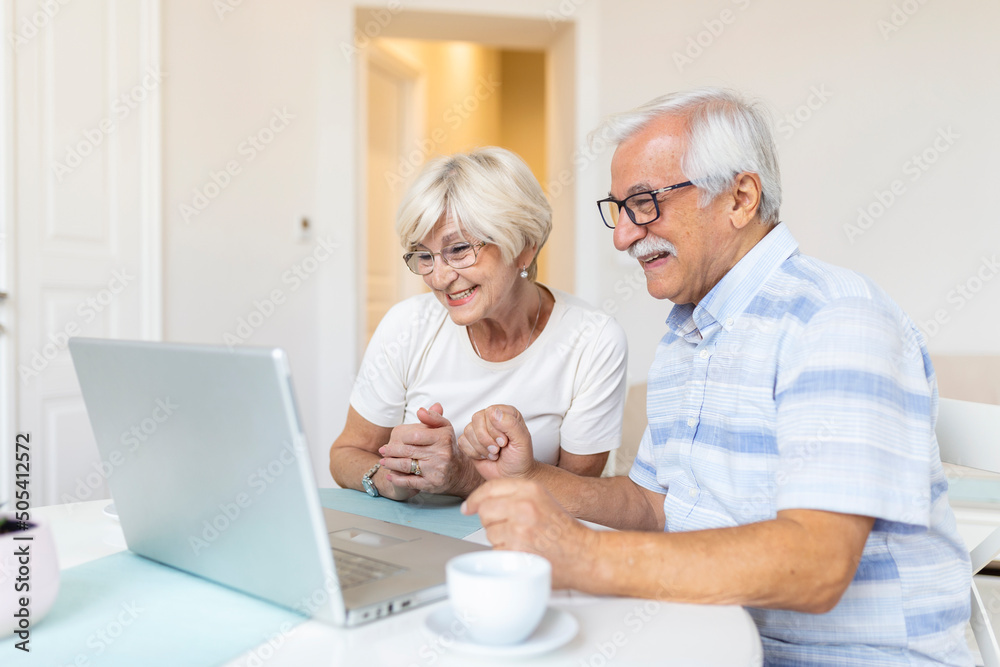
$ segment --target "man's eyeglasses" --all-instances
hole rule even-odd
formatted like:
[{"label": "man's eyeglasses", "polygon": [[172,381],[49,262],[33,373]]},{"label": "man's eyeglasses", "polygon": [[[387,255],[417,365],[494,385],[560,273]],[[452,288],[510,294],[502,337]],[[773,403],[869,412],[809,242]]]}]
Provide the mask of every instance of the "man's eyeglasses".
[{"label": "man's eyeglasses", "polygon": [[611,229],[615,228],[623,207],[629,218],[636,225],[647,225],[657,220],[660,215],[658,196],[672,190],[694,185],[691,181],[687,181],[654,190],[634,194],[622,200],[617,200],[611,197],[597,201],[598,206],[605,226]]},{"label": "man's eyeglasses", "polygon": [[434,271],[434,257],[439,254],[446,264],[455,269],[467,268],[475,264],[478,258],[478,250],[488,244],[484,242],[471,243],[463,241],[444,247],[438,254],[424,250],[407,252],[403,256],[404,261],[409,269],[414,273],[420,275],[427,275]]}]

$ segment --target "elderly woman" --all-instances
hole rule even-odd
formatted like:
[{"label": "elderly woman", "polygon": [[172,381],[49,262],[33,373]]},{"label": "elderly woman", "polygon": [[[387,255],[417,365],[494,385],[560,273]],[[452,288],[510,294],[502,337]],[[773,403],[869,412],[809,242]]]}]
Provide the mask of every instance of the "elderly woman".
[{"label": "elderly woman", "polygon": [[581,475],[599,476],[610,450],[619,445],[624,398],[627,349],[623,330],[613,319],[568,294],[535,283],[537,255],[551,230],[551,210],[543,191],[524,162],[508,150],[490,147],[434,160],[426,166],[404,198],[397,222],[407,268],[422,276],[431,293],[410,298],[394,306],[381,321],[368,346],[354,387],[344,430],[331,447],[330,471],[339,485],[402,501],[421,491],[465,497],[483,482],[471,461],[459,452],[455,442],[475,412],[497,402],[518,406],[532,435],[536,458]]}]

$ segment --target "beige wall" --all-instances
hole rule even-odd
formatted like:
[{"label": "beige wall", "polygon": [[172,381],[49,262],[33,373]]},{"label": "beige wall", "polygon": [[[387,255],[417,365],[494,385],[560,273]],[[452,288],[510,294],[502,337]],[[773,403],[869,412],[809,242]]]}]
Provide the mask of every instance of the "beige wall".
[{"label": "beige wall", "polygon": [[[1000,177],[996,154],[1000,141],[996,112],[1000,97],[1000,78],[985,73],[1000,70],[1000,45],[995,36],[1000,4],[963,0],[935,3],[846,0],[835,6],[811,2],[738,0],[715,3],[661,3],[648,0],[600,3],[598,40],[586,45],[600,54],[600,69],[589,74],[601,82],[602,94],[594,101],[601,115],[632,107],[667,91],[708,84],[738,87],[764,99],[775,115],[784,194],[781,216],[799,241],[803,252],[871,276],[923,329],[933,354],[1000,353],[1000,226],[989,199]],[[630,336],[630,376],[644,380],[671,304],[650,300],[641,283],[634,289],[635,262],[625,261],[611,246],[610,232],[602,240],[592,285],[580,285],[587,297],[600,304],[608,301]],[[594,199],[609,187],[610,150],[595,162],[599,182]],[[859,222],[860,208],[877,214]],[[587,230],[601,224],[588,218]]]},{"label": "beige wall", "polygon": [[[505,50],[501,52],[503,91],[501,98],[501,145],[519,154],[531,168],[536,178],[544,185],[547,181],[548,167],[546,151],[545,64],[545,54],[541,52]],[[545,283],[549,281],[548,256],[552,251],[547,245],[542,251],[538,261],[539,281]]]},{"label": "beige wall", "polygon": [[[933,353],[1000,353],[1000,280],[984,261],[1000,251],[1000,231],[989,195],[1000,176],[994,154],[1000,143],[1000,126],[994,118],[1000,97],[1000,49],[994,36],[1000,5],[968,0],[923,4],[895,30],[884,34],[879,23],[892,20],[892,1],[846,0],[835,6],[786,0],[774,2],[665,3],[643,0],[538,3],[534,0],[412,0],[405,9],[532,17],[548,35],[573,26],[579,76],[554,83],[575,86],[572,109],[551,122],[573,125],[574,143],[547,160],[572,159],[576,239],[559,251],[576,248],[578,294],[613,312],[629,333],[631,376],[644,378],[670,305],[650,299],[633,263],[617,254],[592,205],[608,189],[610,150],[590,152],[585,136],[603,114],[627,108],[668,90],[709,83],[747,89],[767,99],[780,119],[798,113],[804,120],[779,132],[785,196],[783,215],[809,254],[870,274],[924,327]],[[210,3],[176,0],[163,3],[163,69],[169,73],[163,91],[165,320],[167,338],[219,343],[271,288],[289,289],[289,299],[247,344],[279,344],[289,349],[309,436],[319,462],[342,424],[357,363],[358,336],[353,325],[360,312],[358,129],[356,89],[355,4],[346,0],[289,0],[279,3],[244,3],[220,20]],[[312,215],[316,237],[329,235],[340,247],[294,294],[281,276],[314,248],[294,232],[304,212]],[[191,225],[182,222],[176,208],[231,159],[239,159],[244,170]],[[252,163],[238,152],[239,145],[283,106],[297,117]],[[853,244],[844,230],[898,178],[906,191]],[[950,128],[959,136],[915,182],[905,170],[912,157],[932,148],[940,128]],[[691,62],[679,67],[675,57],[699,39],[706,44]],[[972,300],[957,301],[957,286],[976,288]],[[936,329],[925,324],[940,310],[945,320]],[[404,21],[391,15],[383,33]],[[832,94],[820,100],[813,91],[824,87]],[[457,130],[448,139],[461,145],[463,135]],[[728,24],[714,24],[725,9]],[[442,124],[442,110],[427,119]]]},{"label": "beige wall", "polygon": [[[545,53],[540,51],[518,51],[493,48],[473,43],[381,38],[373,41],[373,45],[421,72],[425,120],[421,136],[413,139],[417,152],[425,158],[473,149],[480,146],[497,145],[510,149],[522,157],[542,185],[547,182],[545,79]],[[551,251],[545,247],[539,259],[539,280],[547,281],[547,256]],[[387,309],[369,304],[368,336],[377,322],[376,314]],[[369,201],[369,210],[376,208],[379,202]],[[421,164],[407,164],[416,172]],[[412,182],[412,174],[405,181]]]},{"label": "beige wall", "polygon": [[495,145],[501,143],[501,98],[503,93],[501,55],[500,50],[463,42],[442,42],[394,39],[381,39],[377,42],[382,48],[397,53],[420,66],[425,80],[426,104],[424,137],[430,139],[433,150],[432,155],[458,152],[484,145]]},{"label": "beige wall", "polygon": [[543,184],[547,179],[547,165],[545,123],[545,56],[543,52],[503,50],[501,54],[501,67],[504,93],[501,97],[501,113],[502,119],[501,144],[519,154],[531,168],[536,178]]}]

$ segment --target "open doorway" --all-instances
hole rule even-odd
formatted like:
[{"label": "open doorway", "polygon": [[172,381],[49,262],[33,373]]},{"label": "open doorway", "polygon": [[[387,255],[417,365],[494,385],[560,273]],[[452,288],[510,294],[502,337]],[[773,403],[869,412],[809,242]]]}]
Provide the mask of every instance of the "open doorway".
[{"label": "open doorway", "polygon": [[[402,251],[395,233],[395,214],[403,194],[428,158],[487,145],[502,145],[523,157],[551,198],[555,228],[539,259],[539,281],[570,293],[574,290],[572,252],[554,253],[552,247],[573,248],[573,192],[552,175],[565,172],[570,158],[558,159],[558,148],[573,145],[573,114],[560,113],[572,107],[572,72],[563,64],[572,63],[572,26],[555,29],[547,22],[537,20],[402,12],[362,51],[367,56],[359,60],[360,112],[366,130],[361,157],[366,183],[361,208],[368,232],[358,237],[364,300],[358,340],[362,350],[389,306],[425,289],[422,280],[406,271],[399,257]],[[364,26],[370,19],[368,10],[358,10],[357,25]]]},{"label": "open doorway", "polygon": [[365,307],[366,331],[363,339],[366,344],[384,315],[394,303],[421,291],[422,281],[405,269],[399,259],[402,252],[394,227],[396,213],[402,196],[416,171],[415,163],[423,163],[423,152],[415,149],[423,132],[424,79],[421,65],[387,47],[373,45],[369,54],[367,69],[366,194],[366,237],[365,270],[366,294]]}]

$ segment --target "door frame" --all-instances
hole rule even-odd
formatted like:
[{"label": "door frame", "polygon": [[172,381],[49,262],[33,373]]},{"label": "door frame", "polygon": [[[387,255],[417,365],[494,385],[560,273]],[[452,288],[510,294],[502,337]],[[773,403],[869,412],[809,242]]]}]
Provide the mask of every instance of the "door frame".
[{"label": "door frame", "polygon": [[[411,62],[401,54],[383,48],[377,43],[373,43],[358,57],[358,172],[363,193],[358,202],[358,218],[370,224],[368,205],[370,187],[367,177],[367,143],[369,114],[368,103],[368,84],[371,67],[377,67],[403,83],[400,87],[405,100],[405,111],[401,120],[401,147],[417,146],[424,138],[426,98],[426,75],[419,63]],[[368,234],[358,234],[357,239],[357,281],[361,288],[357,324],[357,339],[362,348],[368,344],[368,329],[366,299],[368,292]],[[394,259],[391,264],[394,278],[394,288],[397,295],[404,296],[405,288],[399,262]],[[405,157],[405,150],[398,156],[402,161]]]},{"label": "door frame", "polygon": [[[0,333],[0,419],[0,476],[0,503],[11,500],[12,485],[13,444],[15,436],[13,417],[17,412],[14,376],[14,360],[16,356],[13,334],[15,330],[13,314],[16,294],[14,282],[16,257],[13,249],[16,244],[13,216],[15,205],[13,109],[13,61],[10,44],[5,42],[0,49],[0,254],[3,258],[3,270],[0,274],[0,291],[6,292],[11,296],[0,304],[0,323],[7,333]],[[12,34],[14,23],[14,3],[3,3],[0,13],[0,37]]]},{"label": "door frame", "polygon": [[[379,33],[379,37],[444,41],[470,41],[496,48],[528,49],[544,51],[546,55],[546,135],[548,161],[548,175],[541,185],[550,195],[555,225],[546,246],[571,248],[571,253],[549,253],[549,283],[568,292],[579,293],[580,273],[577,258],[581,251],[590,252],[594,246],[577,244],[574,224],[578,207],[577,192],[587,190],[578,186],[580,174],[577,168],[580,138],[576,129],[581,125],[578,113],[582,51],[579,47],[578,21],[593,22],[586,11],[554,23],[551,17],[512,13],[499,20],[495,17],[447,12],[447,19],[439,22],[422,20],[428,13],[414,10],[405,10],[395,15]],[[365,137],[367,128],[367,58],[377,50],[376,42],[372,39],[359,51],[357,80],[358,137]],[[365,146],[359,138],[356,155],[357,173],[362,181],[357,204],[360,219],[367,220],[367,195]],[[355,35],[368,26],[380,24],[378,11],[358,6],[355,10]],[[366,309],[363,302],[359,302],[356,309],[358,358],[363,354],[366,341]],[[367,292],[367,270],[360,265],[356,274],[359,298]],[[359,234],[356,239],[356,254],[360,258],[366,254],[366,235]]]},{"label": "door frame", "polygon": [[[398,3],[374,9],[359,2],[321,4],[317,19],[330,34],[320,65],[319,112],[330,128],[339,128],[319,136],[317,163],[317,219],[333,230],[335,222],[347,215],[350,220],[362,220],[364,191],[360,179],[364,164],[359,130],[363,104],[356,60],[374,36],[414,38],[414,26],[423,26],[429,39],[464,39],[483,34],[479,41],[501,47],[549,51],[548,78],[559,77],[561,88],[548,105],[548,122],[557,128],[562,139],[548,148],[548,183],[562,179],[567,182],[552,208],[558,222],[547,244],[571,258],[572,264],[559,269],[574,294],[595,303],[600,295],[600,276],[592,268],[606,249],[606,239],[576,218],[577,211],[582,218],[607,186],[607,155],[591,154],[586,133],[599,122],[602,108],[597,73],[601,68],[598,46],[603,38],[600,4],[584,3],[559,12],[522,0],[494,9],[492,14],[465,14],[453,4],[434,0],[421,4],[421,10],[402,10]],[[323,370],[314,387],[321,410],[314,423],[317,438],[311,449],[317,461],[327,460],[328,445],[342,429],[361,355],[357,325],[364,309],[359,296],[364,290],[354,257],[349,258],[340,272],[333,272],[319,280],[320,303],[331,305],[316,313],[317,363]],[[360,224],[339,226],[339,239],[358,256]],[[330,485],[329,474],[324,470],[316,476],[321,484]],[[493,41],[503,25],[510,40]],[[341,182],[340,197],[327,184]],[[527,24],[528,30],[510,30],[516,23]],[[454,34],[456,21],[462,22],[463,34]],[[477,2],[466,9],[469,13],[482,6]]]},{"label": "door frame", "polygon": [[[13,490],[14,435],[22,431],[20,385],[15,379],[22,343],[18,338],[19,286],[17,277],[22,266],[33,261],[33,257],[18,257],[18,181],[32,176],[18,174],[16,157],[20,143],[14,92],[15,82],[13,43],[5,39],[0,54],[0,235],[0,253],[4,260],[4,269],[0,275],[0,289],[10,295],[0,309],[7,334],[0,335],[0,433],[0,501],[10,500]],[[162,98],[160,88],[154,86],[137,114],[140,125],[140,213],[136,222],[140,233],[139,265],[140,311],[138,315],[141,339],[162,341],[163,302],[162,159]],[[138,54],[140,71],[162,71],[162,20],[161,0],[139,0],[137,4],[140,28]],[[56,491],[52,480],[46,479],[40,485],[35,481],[48,472],[36,463],[41,446],[36,447],[32,432],[30,483],[32,506],[56,502]],[[4,3],[0,15],[0,36],[12,36],[16,23],[18,4]]]}]

